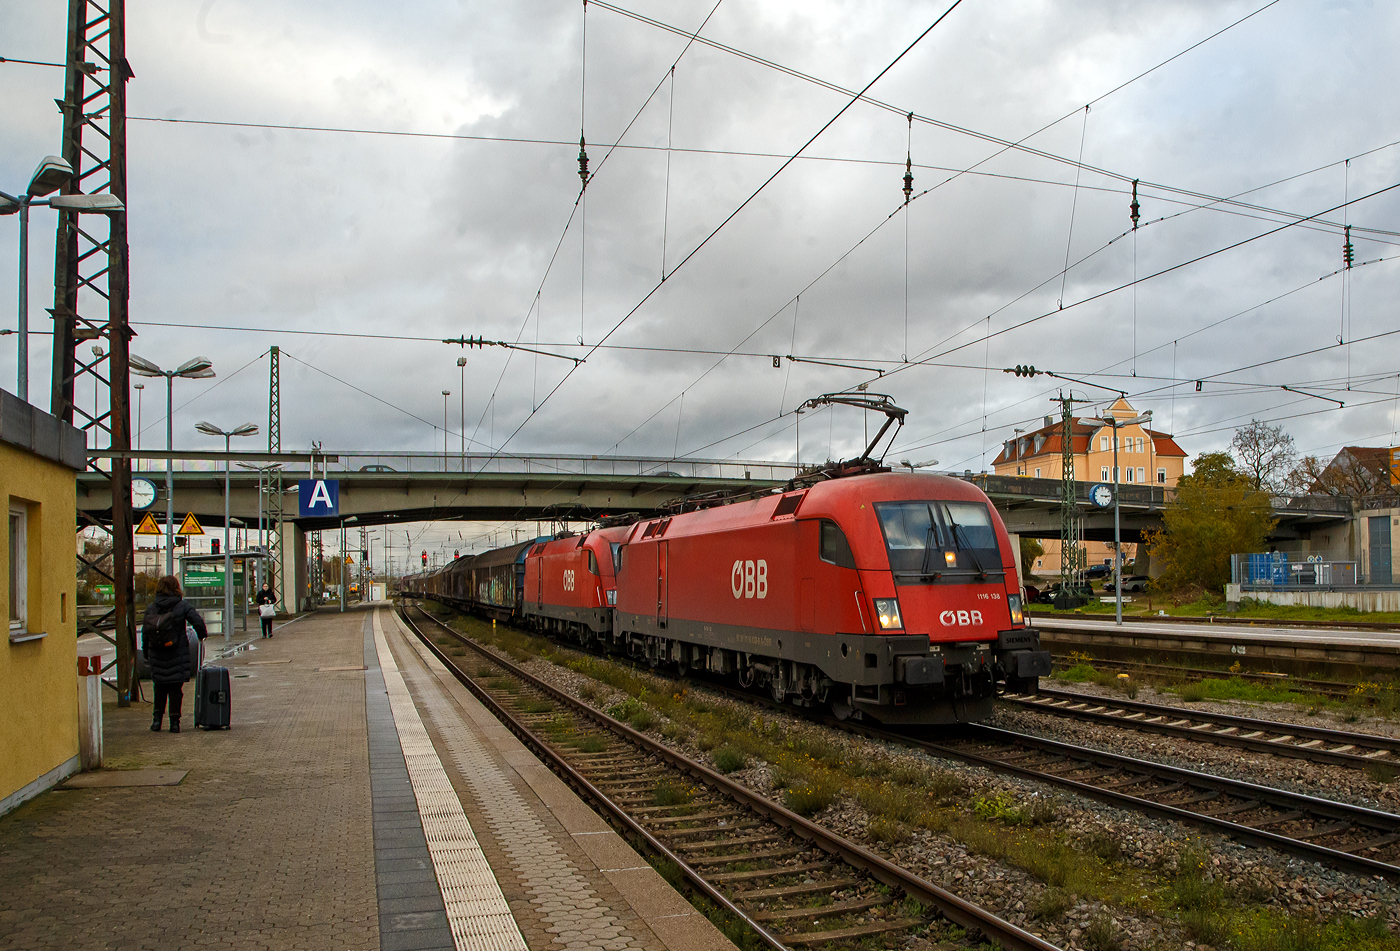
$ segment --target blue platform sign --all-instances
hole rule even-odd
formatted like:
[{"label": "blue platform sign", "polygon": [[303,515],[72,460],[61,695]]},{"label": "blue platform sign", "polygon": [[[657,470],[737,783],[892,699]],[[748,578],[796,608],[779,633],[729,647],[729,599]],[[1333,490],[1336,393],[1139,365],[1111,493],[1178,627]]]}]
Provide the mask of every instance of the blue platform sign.
[{"label": "blue platform sign", "polygon": [[338,480],[298,480],[299,506],[299,517],[321,517],[330,516],[335,517],[339,515],[339,487]]}]

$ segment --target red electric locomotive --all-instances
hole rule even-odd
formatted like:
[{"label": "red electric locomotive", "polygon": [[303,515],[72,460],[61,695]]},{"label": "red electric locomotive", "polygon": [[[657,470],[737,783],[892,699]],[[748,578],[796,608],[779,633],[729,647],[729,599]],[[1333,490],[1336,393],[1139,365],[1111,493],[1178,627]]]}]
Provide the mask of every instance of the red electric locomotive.
[{"label": "red electric locomotive", "polygon": [[775,698],[804,703],[830,702],[840,714],[858,713],[885,723],[946,723],[986,718],[999,683],[1025,690],[1050,669],[1050,658],[1024,623],[1014,559],[1005,527],[984,494],[969,482],[933,475],[882,472],[821,481],[808,487],[636,524],[621,549],[614,634],[630,651],[655,663],[736,675],[742,684],[767,686]]},{"label": "red electric locomotive", "polygon": [[618,550],[630,531],[630,526],[597,529],[580,535],[569,533],[551,540],[540,540],[531,547],[525,559],[522,614],[533,629],[578,642],[586,648],[609,643],[613,632],[612,608],[616,600],[615,571]]}]

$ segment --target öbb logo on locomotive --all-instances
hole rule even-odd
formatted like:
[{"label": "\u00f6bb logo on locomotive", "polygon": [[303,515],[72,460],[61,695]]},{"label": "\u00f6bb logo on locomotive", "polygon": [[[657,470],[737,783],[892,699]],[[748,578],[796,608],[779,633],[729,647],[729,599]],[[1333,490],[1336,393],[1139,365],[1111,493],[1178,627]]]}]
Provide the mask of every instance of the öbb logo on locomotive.
[{"label": "\u00f6bb logo on locomotive", "polygon": [[766,599],[768,592],[767,567],[766,560],[740,560],[734,560],[731,572],[731,590],[735,599]]},{"label": "\u00f6bb logo on locomotive", "polygon": [[575,590],[575,571],[572,569],[563,570],[562,577],[562,585],[564,590],[571,592]]},{"label": "\u00f6bb logo on locomotive", "polygon": [[979,626],[983,624],[983,616],[980,610],[943,610],[938,618],[943,626],[965,626],[974,625]]}]

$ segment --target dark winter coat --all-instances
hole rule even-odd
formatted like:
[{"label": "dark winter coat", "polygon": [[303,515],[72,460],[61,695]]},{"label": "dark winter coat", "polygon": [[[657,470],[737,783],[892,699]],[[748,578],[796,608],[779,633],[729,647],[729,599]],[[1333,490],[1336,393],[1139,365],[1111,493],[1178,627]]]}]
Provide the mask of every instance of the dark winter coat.
[{"label": "dark winter coat", "polygon": [[[183,683],[193,676],[195,664],[185,631],[187,622],[195,630],[200,640],[207,638],[207,629],[204,621],[194,607],[184,600],[167,595],[158,597],[147,607],[142,626],[143,653],[155,683]],[[152,629],[158,617],[164,614],[170,614],[159,633],[166,637],[148,636],[147,631]],[[173,646],[167,650],[156,647],[157,640],[173,639]]]},{"label": "dark winter coat", "polygon": [[270,588],[266,590],[259,589],[255,598],[255,603],[259,606],[263,604],[276,604],[277,600],[276,593]]}]

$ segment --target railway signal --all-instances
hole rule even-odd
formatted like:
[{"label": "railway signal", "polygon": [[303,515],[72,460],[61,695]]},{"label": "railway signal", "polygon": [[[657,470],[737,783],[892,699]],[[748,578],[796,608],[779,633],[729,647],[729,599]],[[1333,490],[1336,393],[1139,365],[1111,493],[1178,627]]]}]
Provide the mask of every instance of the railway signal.
[{"label": "railway signal", "polygon": [[421,556],[422,562],[422,566],[426,567],[428,563],[428,553],[424,549]]}]

